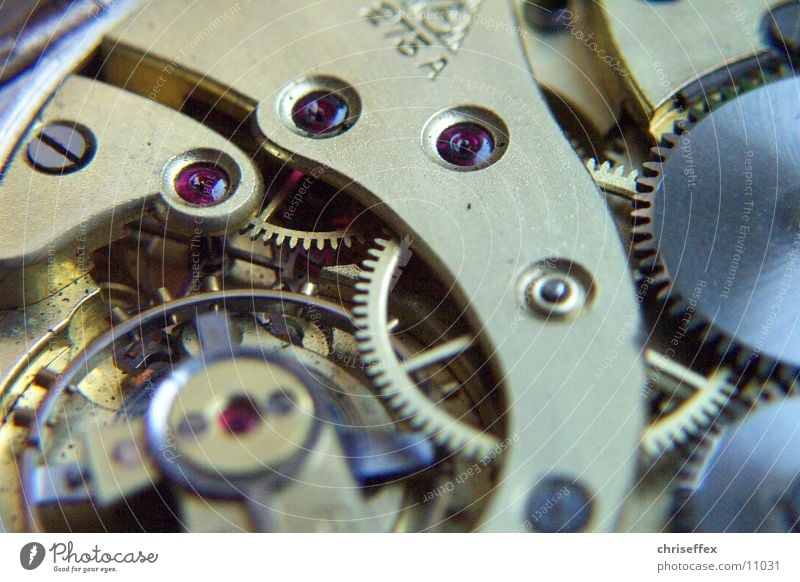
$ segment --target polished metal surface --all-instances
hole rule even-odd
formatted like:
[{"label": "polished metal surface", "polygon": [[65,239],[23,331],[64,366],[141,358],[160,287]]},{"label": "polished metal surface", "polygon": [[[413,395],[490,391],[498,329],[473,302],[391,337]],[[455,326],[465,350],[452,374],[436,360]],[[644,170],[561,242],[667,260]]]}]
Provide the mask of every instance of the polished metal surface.
[{"label": "polished metal surface", "polygon": [[[795,525],[772,519],[754,526],[762,511],[731,497],[711,521],[696,519],[721,439],[747,412],[794,401],[800,356],[795,354],[794,211],[795,176],[793,30],[774,2],[609,0],[532,3],[521,0],[376,0],[236,2],[177,0],[22,6],[6,24],[0,94],[0,527],[9,531],[443,531],[566,532],[789,529]],[[741,494],[758,491],[747,464]],[[772,435],[770,426],[743,420],[753,434]]]}]

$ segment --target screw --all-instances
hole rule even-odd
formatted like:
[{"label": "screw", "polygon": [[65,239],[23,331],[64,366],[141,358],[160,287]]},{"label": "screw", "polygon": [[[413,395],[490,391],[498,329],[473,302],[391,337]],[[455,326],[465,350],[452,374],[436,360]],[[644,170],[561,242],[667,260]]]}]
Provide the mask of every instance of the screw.
[{"label": "screw", "polygon": [[766,23],[768,42],[774,47],[794,55],[800,54],[800,4],[796,2],[791,2],[774,8],[766,15]]},{"label": "screw", "polygon": [[554,276],[544,279],[538,288],[538,296],[545,302],[555,304],[560,303],[568,299],[572,292],[572,281],[558,276]]},{"label": "screw", "polygon": [[538,273],[531,277],[527,283],[525,290],[525,299],[528,305],[534,312],[546,317],[566,317],[578,311],[586,303],[587,292],[581,283],[571,276],[559,270],[550,272],[537,269]]},{"label": "screw", "polygon": [[532,264],[521,276],[519,282],[519,299],[534,315],[547,318],[562,319],[578,314],[594,300],[595,286],[591,274],[579,264],[568,259],[554,257],[550,257]]},{"label": "screw", "polygon": [[538,483],[530,493],[525,509],[526,519],[526,526],[541,533],[572,533],[584,530],[591,520],[593,505],[593,500],[587,489],[572,479],[561,477],[548,477]]},{"label": "screw", "polygon": [[27,153],[30,163],[39,171],[52,174],[65,174],[77,171],[86,167],[93,157],[95,150],[95,142],[92,133],[86,128],[70,122],[55,122],[46,125],[40,129],[37,135],[28,144]]}]

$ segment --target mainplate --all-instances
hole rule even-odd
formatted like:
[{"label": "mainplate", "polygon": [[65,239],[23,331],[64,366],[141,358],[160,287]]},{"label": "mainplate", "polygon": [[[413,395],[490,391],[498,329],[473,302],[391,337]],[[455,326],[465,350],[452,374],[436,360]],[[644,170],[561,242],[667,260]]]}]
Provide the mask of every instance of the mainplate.
[{"label": "mainplate", "polygon": [[[751,435],[765,425],[742,417],[765,403],[795,398],[792,337],[750,366],[739,356],[762,322],[761,295],[773,292],[756,249],[740,259],[744,309],[707,303],[723,282],[718,247],[733,236],[739,206],[735,157],[749,153],[764,199],[790,200],[794,191],[790,118],[795,43],[776,2],[720,10],[719,2],[459,0],[379,0],[228,2],[177,0],[168,3],[125,1],[67,7],[50,47],[34,41],[49,21],[35,9],[11,35],[24,50],[9,53],[0,86],[0,224],[0,531],[584,531],[725,529],[726,510],[702,520],[704,479],[721,479],[719,443],[748,444],[725,432],[741,424]],[[777,218],[793,220],[788,202],[779,216],[761,208],[757,242],[778,268],[792,258]],[[793,529],[781,499],[763,529]],[[678,157],[686,140],[696,155]],[[772,144],[766,126],[782,129]],[[687,187],[702,181],[703,198]],[[736,520],[743,530],[757,518]]]}]

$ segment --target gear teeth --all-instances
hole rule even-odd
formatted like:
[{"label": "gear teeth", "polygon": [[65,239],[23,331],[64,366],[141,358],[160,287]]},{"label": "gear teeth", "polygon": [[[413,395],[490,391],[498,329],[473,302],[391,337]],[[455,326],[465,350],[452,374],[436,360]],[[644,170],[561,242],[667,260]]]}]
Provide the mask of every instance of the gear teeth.
[{"label": "gear teeth", "polygon": [[[649,174],[645,173],[642,177],[643,180],[649,179],[653,179],[657,178],[661,176],[662,168],[662,161],[651,161],[643,163],[643,168],[649,171]],[[653,148],[652,152],[656,155],[661,156],[665,150],[662,148]],[[659,184],[656,182],[656,186]]]},{"label": "gear teeth", "polygon": [[376,238],[374,246],[367,251],[371,258],[363,260],[361,274],[362,281],[357,285],[354,299],[353,318],[356,329],[355,336],[358,342],[362,360],[366,363],[377,364],[368,366],[367,372],[373,380],[373,384],[394,411],[416,428],[427,433],[436,442],[454,453],[464,454],[470,458],[487,457],[498,445],[497,438],[454,418],[431,401],[401,367],[392,347],[385,309],[374,307],[381,302],[382,284],[385,279],[392,276],[400,253],[399,243]]},{"label": "gear teeth", "polygon": [[362,304],[354,307],[352,311],[354,315],[359,316],[366,316],[368,313],[369,309],[366,305]]},{"label": "gear teeth", "polygon": [[685,131],[680,132],[668,133],[661,136],[661,144],[654,149],[656,153],[662,156],[664,160],[670,155],[671,151],[681,143],[683,139]]},{"label": "gear teeth", "polygon": [[[654,193],[657,189],[659,185],[660,181],[660,174],[658,178],[640,176],[637,181],[637,192],[643,194],[650,194]],[[642,201],[650,201],[647,199],[642,199]]]},{"label": "gear teeth", "polygon": [[250,231],[250,237],[253,241],[260,236],[262,241],[266,244],[273,242],[278,246],[285,245],[292,250],[299,246],[308,251],[315,247],[319,252],[329,247],[336,251],[342,243],[349,248],[357,241],[362,241],[361,234],[344,231],[323,231],[319,232],[299,230],[277,225],[270,222],[271,214],[267,209],[260,214],[251,218],[248,224],[243,228],[242,232]]},{"label": "gear teeth", "polygon": [[[672,282],[668,272],[660,257],[652,221],[653,199],[663,180],[663,164],[678,148],[692,126],[714,112],[718,108],[750,90],[759,88],[772,81],[794,75],[784,62],[774,68],[761,68],[753,75],[743,77],[743,82],[734,87],[722,87],[710,93],[707,100],[686,107],[686,116],[675,120],[674,132],[666,132],[657,137],[660,145],[651,150],[653,159],[642,164],[642,168],[636,184],[637,194],[633,197],[634,207],[631,214],[634,269],[641,277],[646,276],[654,280],[657,290],[655,298],[664,304],[665,311],[671,316],[680,315],[687,306],[685,299],[672,292]],[[753,361],[748,350],[743,349],[731,338],[718,331],[709,322],[694,320],[694,330],[701,331],[707,336],[707,342],[715,345],[717,350],[734,369],[740,372],[749,370],[762,377],[775,376],[785,383],[790,382],[797,371],[763,357]]]},{"label": "gear teeth", "polygon": [[[716,424],[710,427],[698,442],[691,441],[691,447],[684,455],[685,461],[676,479],[676,485],[680,488],[691,491],[700,486],[708,465],[713,459],[713,454],[717,448],[724,434],[722,428]],[[797,393],[797,385],[788,386],[773,380],[760,381],[751,380],[742,387],[732,402],[739,407],[734,418],[740,418],[753,409],[787,397],[795,397]]]},{"label": "gear teeth", "polygon": [[362,354],[361,359],[365,364],[379,364],[379,359],[375,353],[369,352],[365,352],[367,353]]},{"label": "gear teeth", "polygon": [[636,182],[638,175],[638,171],[633,171],[627,174],[623,165],[614,166],[610,161],[606,161],[599,165],[596,159],[592,158],[585,161],[586,166],[595,182],[600,189],[607,193],[616,194],[628,199],[634,198],[636,194]]},{"label": "gear teeth", "polygon": [[642,439],[642,451],[647,458],[656,459],[667,451],[688,443],[702,440],[707,432],[721,422],[730,412],[737,390],[736,384],[732,381],[735,376],[733,369],[724,367],[715,371],[710,377],[706,378],[668,358],[653,351],[648,351],[647,360],[652,369],[657,370],[660,378],[662,374],[678,386],[690,387],[694,389],[693,394],[687,398],[667,414],[654,420],[647,429]]},{"label": "gear teeth", "polygon": [[362,271],[374,272],[378,266],[378,261],[367,259],[362,262]]}]

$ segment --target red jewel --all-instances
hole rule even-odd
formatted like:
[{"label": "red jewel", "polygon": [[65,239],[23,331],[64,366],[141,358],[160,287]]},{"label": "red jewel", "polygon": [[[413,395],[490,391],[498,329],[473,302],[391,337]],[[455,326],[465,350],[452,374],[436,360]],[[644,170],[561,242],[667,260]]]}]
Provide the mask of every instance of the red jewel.
[{"label": "red jewel", "polygon": [[298,100],[292,110],[292,119],[297,127],[312,134],[320,134],[336,130],[346,121],[348,114],[348,107],[344,100],[336,94],[324,91],[315,91]]},{"label": "red jewel", "polygon": [[490,132],[476,123],[462,122],[449,127],[440,134],[436,145],[439,155],[447,162],[458,166],[467,167],[478,165],[487,160],[494,151],[494,141]]},{"label": "red jewel", "polygon": [[259,412],[250,401],[245,397],[232,400],[220,415],[218,420],[221,427],[227,432],[235,435],[248,433],[257,427],[261,419]]},{"label": "red jewel", "polygon": [[195,205],[204,206],[214,204],[223,198],[228,192],[229,182],[227,174],[220,168],[214,164],[199,162],[182,169],[175,180],[175,190],[183,200]]}]

